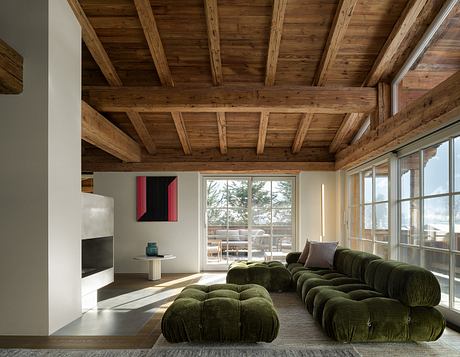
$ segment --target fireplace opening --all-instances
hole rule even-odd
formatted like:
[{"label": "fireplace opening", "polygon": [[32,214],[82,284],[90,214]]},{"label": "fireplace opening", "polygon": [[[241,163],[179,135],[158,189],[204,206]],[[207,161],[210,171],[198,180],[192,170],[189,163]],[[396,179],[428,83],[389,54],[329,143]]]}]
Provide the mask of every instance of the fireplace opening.
[{"label": "fireplace opening", "polygon": [[113,268],[113,236],[109,237],[105,237],[86,239],[82,240],[82,278],[89,276],[108,269]]}]

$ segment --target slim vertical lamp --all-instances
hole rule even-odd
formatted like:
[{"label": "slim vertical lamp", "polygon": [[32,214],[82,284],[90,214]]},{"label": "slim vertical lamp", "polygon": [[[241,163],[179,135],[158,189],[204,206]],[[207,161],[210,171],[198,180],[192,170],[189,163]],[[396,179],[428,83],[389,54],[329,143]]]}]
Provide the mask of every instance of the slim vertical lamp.
[{"label": "slim vertical lamp", "polygon": [[325,238],[325,185],[323,184],[321,184],[321,229],[320,240],[322,243],[324,236]]}]

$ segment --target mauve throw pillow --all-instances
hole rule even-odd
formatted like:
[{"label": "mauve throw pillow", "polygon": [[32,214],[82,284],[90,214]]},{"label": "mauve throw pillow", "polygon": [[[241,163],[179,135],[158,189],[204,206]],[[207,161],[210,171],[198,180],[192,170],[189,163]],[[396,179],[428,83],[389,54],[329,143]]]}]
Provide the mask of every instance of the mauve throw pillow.
[{"label": "mauve throw pillow", "polygon": [[338,242],[310,242],[309,253],[307,259],[305,263],[305,267],[314,268],[325,268],[329,269],[332,268],[333,264],[334,257]]},{"label": "mauve throw pillow", "polygon": [[305,264],[306,260],[308,256],[310,244],[310,243],[307,239],[307,241],[301,254],[299,258],[298,259],[298,263]]}]

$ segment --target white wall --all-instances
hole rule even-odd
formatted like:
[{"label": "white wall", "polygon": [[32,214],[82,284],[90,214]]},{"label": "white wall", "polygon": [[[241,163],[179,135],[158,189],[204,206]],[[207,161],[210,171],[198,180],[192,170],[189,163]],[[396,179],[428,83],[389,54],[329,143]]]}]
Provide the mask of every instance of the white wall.
[{"label": "white wall", "polygon": [[[158,243],[160,254],[165,253],[176,255],[178,259],[162,262],[162,271],[167,273],[184,272],[196,272],[200,271],[199,258],[199,221],[200,209],[199,205],[200,189],[200,175],[196,172],[183,172],[109,173],[94,173],[94,193],[114,198],[115,224],[114,240],[115,262],[115,273],[130,273],[147,272],[146,262],[132,260],[135,256],[145,254],[145,247],[150,240]],[[178,176],[178,222],[136,222],[136,176],[154,176]]]},{"label": "white wall", "polygon": [[0,5],[0,37],[18,51],[24,57],[24,92],[19,95],[0,95],[0,158],[3,168],[0,177],[0,282],[2,289],[0,296],[0,335],[46,335],[79,316],[80,300],[80,189],[79,185],[80,167],[80,31],[65,1],[55,0],[1,0]]},{"label": "white wall", "polygon": [[321,233],[321,185],[325,184],[325,235],[323,240],[328,241],[337,241],[338,237],[336,231],[336,216],[337,212],[336,203],[336,172],[324,171],[316,171],[314,172],[300,172],[298,180],[298,219],[299,223],[298,235],[298,249],[301,250],[305,244],[306,240],[319,240]]}]

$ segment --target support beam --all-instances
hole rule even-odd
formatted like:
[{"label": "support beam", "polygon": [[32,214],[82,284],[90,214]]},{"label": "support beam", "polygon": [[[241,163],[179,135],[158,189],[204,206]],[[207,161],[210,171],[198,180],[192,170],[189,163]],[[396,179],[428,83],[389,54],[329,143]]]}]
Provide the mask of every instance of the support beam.
[{"label": "support beam", "polygon": [[259,155],[264,153],[265,143],[269,120],[269,114],[271,113],[263,111],[265,112],[261,112],[260,120],[259,125],[258,141],[257,146],[257,154]]},{"label": "support beam", "polygon": [[174,84],[167,60],[162,43],[156,23],[150,2],[149,0],[133,0],[146,38],[158,75],[163,86],[167,86],[172,87]]},{"label": "support beam", "polygon": [[152,155],[156,153],[156,146],[141,116],[139,112],[128,111],[126,113],[140,139],[144,145],[147,151]]},{"label": "support beam", "polygon": [[171,115],[173,119],[175,127],[179,137],[183,150],[186,155],[191,155],[192,151],[191,146],[182,115],[180,112],[171,112]]},{"label": "support beam", "polygon": [[18,53],[11,47],[6,43],[0,39],[0,94],[20,94],[23,90],[23,57]]},{"label": "support beam", "polygon": [[312,113],[308,113],[303,115],[300,121],[299,125],[292,147],[292,152],[294,153],[298,153],[301,149],[305,139],[307,133],[313,118],[313,114]]},{"label": "support beam", "polygon": [[218,128],[219,142],[220,150],[221,154],[226,154],[227,152],[227,129],[225,113],[221,112],[217,112],[217,122]]},{"label": "support beam", "polygon": [[351,19],[357,0],[340,0],[335,15],[322,57],[320,64],[314,79],[313,85],[323,86],[326,80],[328,71],[333,64],[337,55],[339,48],[344,37]]},{"label": "support beam", "polygon": [[287,0],[274,0],[269,44],[269,48],[268,52],[266,68],[265,85],[270,86],[274,85],[275,81],[277,64],[278,60],[280,45],[282,34]]},{"label": "support beam", "polygon": [[213,80],[213,85],[223,85],[223,78],[221,58],[220,41],[220,36],[218,15],[217,0],[205,0],[205,13],[207,25],[208,40],[208,44],[210,56],[210,61],[211,69]]},{"label": "support beam", "polygon": [[329,150],[331,153],[335,153],[338,150],[344,145],[347,145],[353,138],[353,137],[362,125],[365,115],[357,113],[350,113],[346,114],[343,120],[330,145]]},{"label": "support beam", "polygon": [[410,142],[459,120],[460,116],[460,71],[410,104],[395,115],[379,125],[377,129],[370,134],[362,138],[352,145],[336,154],[336,168],[339,169],[347,168],[358,165],[391,151],[393,151]]},{"label": "support beam", "polygon": [[67,0],[81,26],[83,39],[87,47],[95,61],[98,65],[110,86],[123,86],[122,82],[117,73],[113,65],[95,31],[84,12],[78,0]]},{"label": "support beam", "polygon": [[87,102],[82,101],[82,139],[99,148],[120,159],[121,160],[129,162],[141,162],[141,149],[138,143],[137,143],[108,120],[86,103]]},{"label": "support beam", "polygon": [[189,112],[263,112],[261,111],[288,113],[328,113],[335,114],[356,112],[357,113],[369,112],[375,110],[377,105],[377,89],[367,87],[335,87],[331,88],[325,87],[291,86],[255,87],[226,86],[222,87],[186,87],[179,90],[174,88],[142,87],[125,87],[121,88],[101,87],[88,87],[83,92],[91,104],[101,111],[114,112],[124,112],[132,110],[142,112],[170,112],[174,111]]},{"label": "support beam", "polygon": [[379,82],[377,87],[378,91],[378,104],[376,112],[371,116],[370,129],[374,130],[387,119],[391,116],[391,88],[389,84],[383,82]]},{"label": "support beam", "polygon": [[418,16],[427,2],[429,0],[410,0],[406,6],[381,50],[375,62],[364,83],[365,86],[375,86],[382,76],[386,69],[390,66],[393,59],[398,52],[404,39],[416,22]]}]

